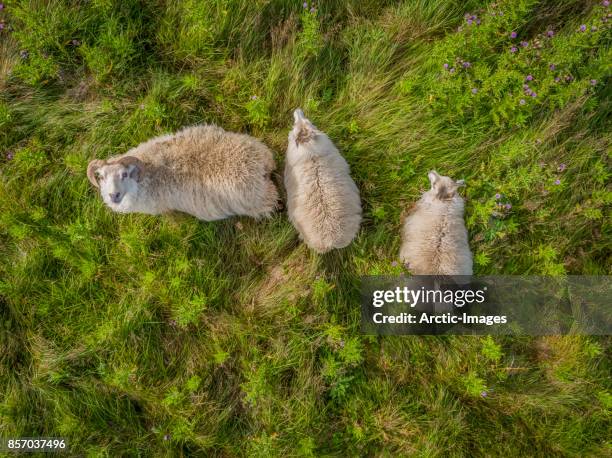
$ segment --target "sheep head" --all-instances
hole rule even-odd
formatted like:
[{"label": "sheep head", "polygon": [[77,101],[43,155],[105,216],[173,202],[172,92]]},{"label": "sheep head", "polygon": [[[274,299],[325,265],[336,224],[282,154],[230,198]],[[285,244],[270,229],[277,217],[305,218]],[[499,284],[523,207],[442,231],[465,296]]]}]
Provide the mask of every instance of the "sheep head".
[{"label": "sheep head", "polygon": [[114,210],[119,211],[131,203],[138,193],[138,184],[142,178],[144,170],[144,164],[138,158],[131,156],[125,156],[120,158],[107,161],[95,160],[90,163],[88,167],[88,177],[92,184],[101,191],[100,193],[105,203]]},{"label": "sheep head", "polygon": [[457,195],[458,188],[464,185],[464,180],[459,180],[455,181],[449,177],[439,175],[434,169],[428,173],[428,177],[436,198],[442,200],[451,199]]}]

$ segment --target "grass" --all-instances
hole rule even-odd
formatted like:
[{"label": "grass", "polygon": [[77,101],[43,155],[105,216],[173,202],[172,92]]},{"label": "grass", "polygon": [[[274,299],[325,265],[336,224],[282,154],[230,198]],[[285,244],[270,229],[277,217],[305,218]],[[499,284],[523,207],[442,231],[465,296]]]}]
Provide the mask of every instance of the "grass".
[{"label": "grass", "polygon": [[[611,383],[609,337],[368,337],[359,335],[359,277],[370,274],[396,274],[401,216],[426,187],[428,169],[466,180],[466,217],[477,274],[611,274],[610,171],[610,9],[595,1],[421,1],[324,1],[304,9],[299,1],[114,1],[5,1],[0,18],[0,188],[0,437],[66,436],[74,456],[610,456]],[[347,159],[362,194],[365,223],[351,247],[321,257],[305,249],[283,212],[264,222],[241,217],[207,224],[186,216],[117,215],[106,209],[85,178],[87,161],[120,153],[151,137],[194,123],[210,122],[263,139],[276,152],[279,184],[292,109],[298,106],[333,138]],[[527,75],[533,75],[533,98],[523,88]]]}]

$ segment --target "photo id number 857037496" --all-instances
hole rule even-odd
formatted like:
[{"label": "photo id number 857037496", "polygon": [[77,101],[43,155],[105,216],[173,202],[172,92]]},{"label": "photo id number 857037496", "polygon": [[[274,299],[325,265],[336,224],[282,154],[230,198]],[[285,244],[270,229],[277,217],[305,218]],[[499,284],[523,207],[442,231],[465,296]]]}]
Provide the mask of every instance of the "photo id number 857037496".
[{"label": "photo id number 857037496", "polygon": [[67,450],[68,446],[67,440],[63,438],[52,438],[30,437],[25,437],[23,438],[0,438],[0,452],[21,451],[21,452],[52,451],[58,452]]}]

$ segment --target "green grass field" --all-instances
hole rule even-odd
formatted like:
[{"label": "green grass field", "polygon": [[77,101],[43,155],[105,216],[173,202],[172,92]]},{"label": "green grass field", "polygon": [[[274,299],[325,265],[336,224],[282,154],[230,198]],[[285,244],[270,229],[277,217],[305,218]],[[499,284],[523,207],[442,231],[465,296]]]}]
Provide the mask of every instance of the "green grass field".
[{"label": "green grass field", "polygon": [[[126,456],[611,456],[611,339],[604,337],[368,337],[360,335],[359,283],[362,275],[399,274],[400,218],[428,185],[427,170],[466,179],[466,219],[477,274],[611,275],[610,92],[612,9],[600,1],[355,1],[322,0],[304,7],[301,1],[95,0],[1,0],[0,29],[0,437],[61,436],[68,438],[71,456],[111,457]],[[85,173],[88,161],[121,153],[147,139],[194,123],[210,122],[263,139],[276,153],[279,185],[292,110],[298,106],[334,140],[348,161],[363,198],[364,220],[359,236],[349,248],[321,256],[306,249],[283,211],[265,222],[240,217],[206,224],[186,215],[147,216],[111,214],[91,187]]]}]

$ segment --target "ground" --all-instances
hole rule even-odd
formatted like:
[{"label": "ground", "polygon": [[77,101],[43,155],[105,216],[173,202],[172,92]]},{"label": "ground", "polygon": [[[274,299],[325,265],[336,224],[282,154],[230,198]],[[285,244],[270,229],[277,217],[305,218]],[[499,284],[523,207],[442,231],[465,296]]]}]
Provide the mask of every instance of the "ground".
[{"label": "ground", "polygon": [[[0,437],[64,436],[76,456],[610,456],[611,397],[609,337],[368,337],[360,334],[359,285],[361,275],[402,273],[398,258],[401,217],[427,187],[428,169],[466,181],[466,220],[477,274],[606,275],[611,274],[610,179],[610,6],[600,1],[324,1],[315,4],[281,0],[175,1],[165,0],[3,1],[0,19]],[[185,215],[118,215],[107,210],[85,176],[88,161],[121,153],[145,140],[190,124],[209,122],[262,139],[275,153],[279,186],[292,110],[298,106],[337,143],[363,196],[364,222],[356,241],[346,249],[320,256],[305,248],[282,210],[270,220],[235,218],[205,224]]]}]

